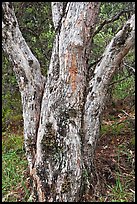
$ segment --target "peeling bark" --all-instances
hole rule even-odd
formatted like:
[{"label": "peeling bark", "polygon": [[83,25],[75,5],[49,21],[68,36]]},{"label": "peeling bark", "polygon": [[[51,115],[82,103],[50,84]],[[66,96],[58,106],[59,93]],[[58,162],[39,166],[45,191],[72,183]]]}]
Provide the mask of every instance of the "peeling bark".
[{"label": "peeling bark", "polygon": [[28,47],[19,29],[17,21],[11,4],[3,2],[3,48],[8,54],[14,65],[14,69],[21,93],[23,108],[25,145],[31,174],[33,178],[33,184],[35,201],[46,202],[75,202],[84,201],[84,195],[90,192],[94,176],[94,152],[100,128],[100,116],[105,103],[107,88],[111,79],[123,57],[128,53],[129,49],[133,47],[135,35],[134,16],[126,23],[122,30],[120,30],[107,47],[100,61],[91,75],[87,61],[89,59],[91,47],[90,41],[93,36],[98,14],[99,2],[68,2],[64,9],[63,2],[52,2],[52,8],[53,22],[56,30],[56,34],[54,42],[47,80],[41,75],[39,62],[34,56]]}]

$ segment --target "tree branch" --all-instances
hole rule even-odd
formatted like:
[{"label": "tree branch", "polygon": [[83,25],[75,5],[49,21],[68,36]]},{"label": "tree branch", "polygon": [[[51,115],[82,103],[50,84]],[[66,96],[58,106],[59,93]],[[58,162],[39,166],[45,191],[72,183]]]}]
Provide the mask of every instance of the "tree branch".
[{"label": "tree branch", "polygon": [[93,37],[98,33],[101,31],[104,26],[117,20],[121,17],[120,16],[124,15],[123,14],[131,12],[133,10],[124,10],[120,12],[114,16],[110,19],[108,20],[104,20],[95,31],[93,35]]},{"label": "tree branch", "polygon": [[15,15],[14,10],[9,2],[3,2],[2,6],[3,10],[2,29],[2,37],[3,37],[2,41],[3,49],[8,55],[10,59],[14,66],[14,72],[15,70],[17,80],[21,90],[22,89],[23,89],[26,83],[31,82],[32,84],[36,84],[40,87],[42,83],[45,80],[41,73],[40,66],[40,65],[37,59],[33,54],[25,41],[19,28],[19,26]]},{"label": "tree branch", "polygon": [[[89,144],[93,144],[92,143],[94,136],[95,138],[99,136],[99,132],[93,131],[95,126],[95,125],[100,123],[100,116],[104,107],[106,99],[107,99],[108,83],[109,84],[116,70],[124,57],[129,51],[133,46],[135,42],[135,15],[133,15],[130,20],[127,21],[124,26],[123,29],[118,32],[106,48],[102,56],[103,56],[101,60],[96,66],[94,72],[91,76],[91,80],[90,80],[88,85],[89,87],[85,105],[84,109],[85,133],[85,137],[86,137]],[[91,124],[93,124],[92,128]]]},{"label": "tree branch", "polygon": [[63,2],[51,2],[52,12],[52,17],[55,30],[57,30],[57,28],[58,28],[63,15]]}]

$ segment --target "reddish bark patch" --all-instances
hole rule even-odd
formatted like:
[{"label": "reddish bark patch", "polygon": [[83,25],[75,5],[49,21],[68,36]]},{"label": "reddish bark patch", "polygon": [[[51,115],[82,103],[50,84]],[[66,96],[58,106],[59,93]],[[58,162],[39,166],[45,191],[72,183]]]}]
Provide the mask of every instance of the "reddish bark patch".
[{"label": "reddish bark patch", "polygon": [[70,77],[70,82],[72,89],[73,93],[75,91],[77,86],[76,85],[76,77],[78,72],[77,69],[76,56],[73,54],[72,53],[71,66],[69,69]]}]

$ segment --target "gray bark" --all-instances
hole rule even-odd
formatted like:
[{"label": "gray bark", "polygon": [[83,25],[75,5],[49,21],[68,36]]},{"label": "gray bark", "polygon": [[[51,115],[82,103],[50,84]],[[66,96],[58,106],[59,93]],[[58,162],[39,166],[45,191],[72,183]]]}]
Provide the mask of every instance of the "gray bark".
[{"label": "gray bark", "polygon": [[2,31],[2,35],[3,39],[2,44],[4,50],[8,55],[10,59],[13,64],[13,69],[15,73],[21,94],[22,103],[23,107],[24,129],[24,135],[26,151],[27,157],[31,171],[33,165],[36,151],[37,132],[38,132],[40,114],[41,110],[41,103],[43,95],[45,80],[41,73],[40,66],[39,62],[33,54],[28,46],[25,41],[19,28],[19,26],[12,7],[12,3],[6,2],[2,4],[3,12]]},{"label": "gray bark", "polygon": [[100,116],[105,103],[107,89],[108,85],[120,62],[132,47],[134,43],[135,34],[134,15],[117,34],[106,48],[101,60],[97,65],[94,71],[88,69],[87,61],[90,54],[90,41],[93,35],[99,8],[99,3],[95,2],[68,2],[64,10],[62,2],[52,2],[52,8],[53,22],[55,27],[56,33],[47,79],[42,76],[39,63],[28,47],[21,33],[12,7],[10,3],[3,2],[3,22],[2,26],[3,30],[3,48],[8,54],[14,65],[14,69],[20,89],[22,99],[24,123],[24,132],[26,152],[31,174],[33,178],[34,193],[37,201],[44,202],[64,202],[76,202],[84,200],[83,196],[91,190],[94,174],[94,167],[93,163],[95,146],[99,135],[100,123]]}]

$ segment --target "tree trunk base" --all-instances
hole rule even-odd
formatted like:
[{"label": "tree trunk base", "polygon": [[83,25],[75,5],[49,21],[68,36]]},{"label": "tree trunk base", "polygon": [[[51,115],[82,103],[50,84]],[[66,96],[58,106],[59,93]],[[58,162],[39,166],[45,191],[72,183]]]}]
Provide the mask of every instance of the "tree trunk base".
[{"label": "tree trunk base", "polygon": [[93,166],[91,174],[91,180],[89,186],[89,188],[85,189],[85,190],[79,202],[90,202],[94,199],[92,198],[95,198],[99,196],[98,194],[99,180],[99,178],[98,173],[97,173],[95,165],[93,163]]}]

